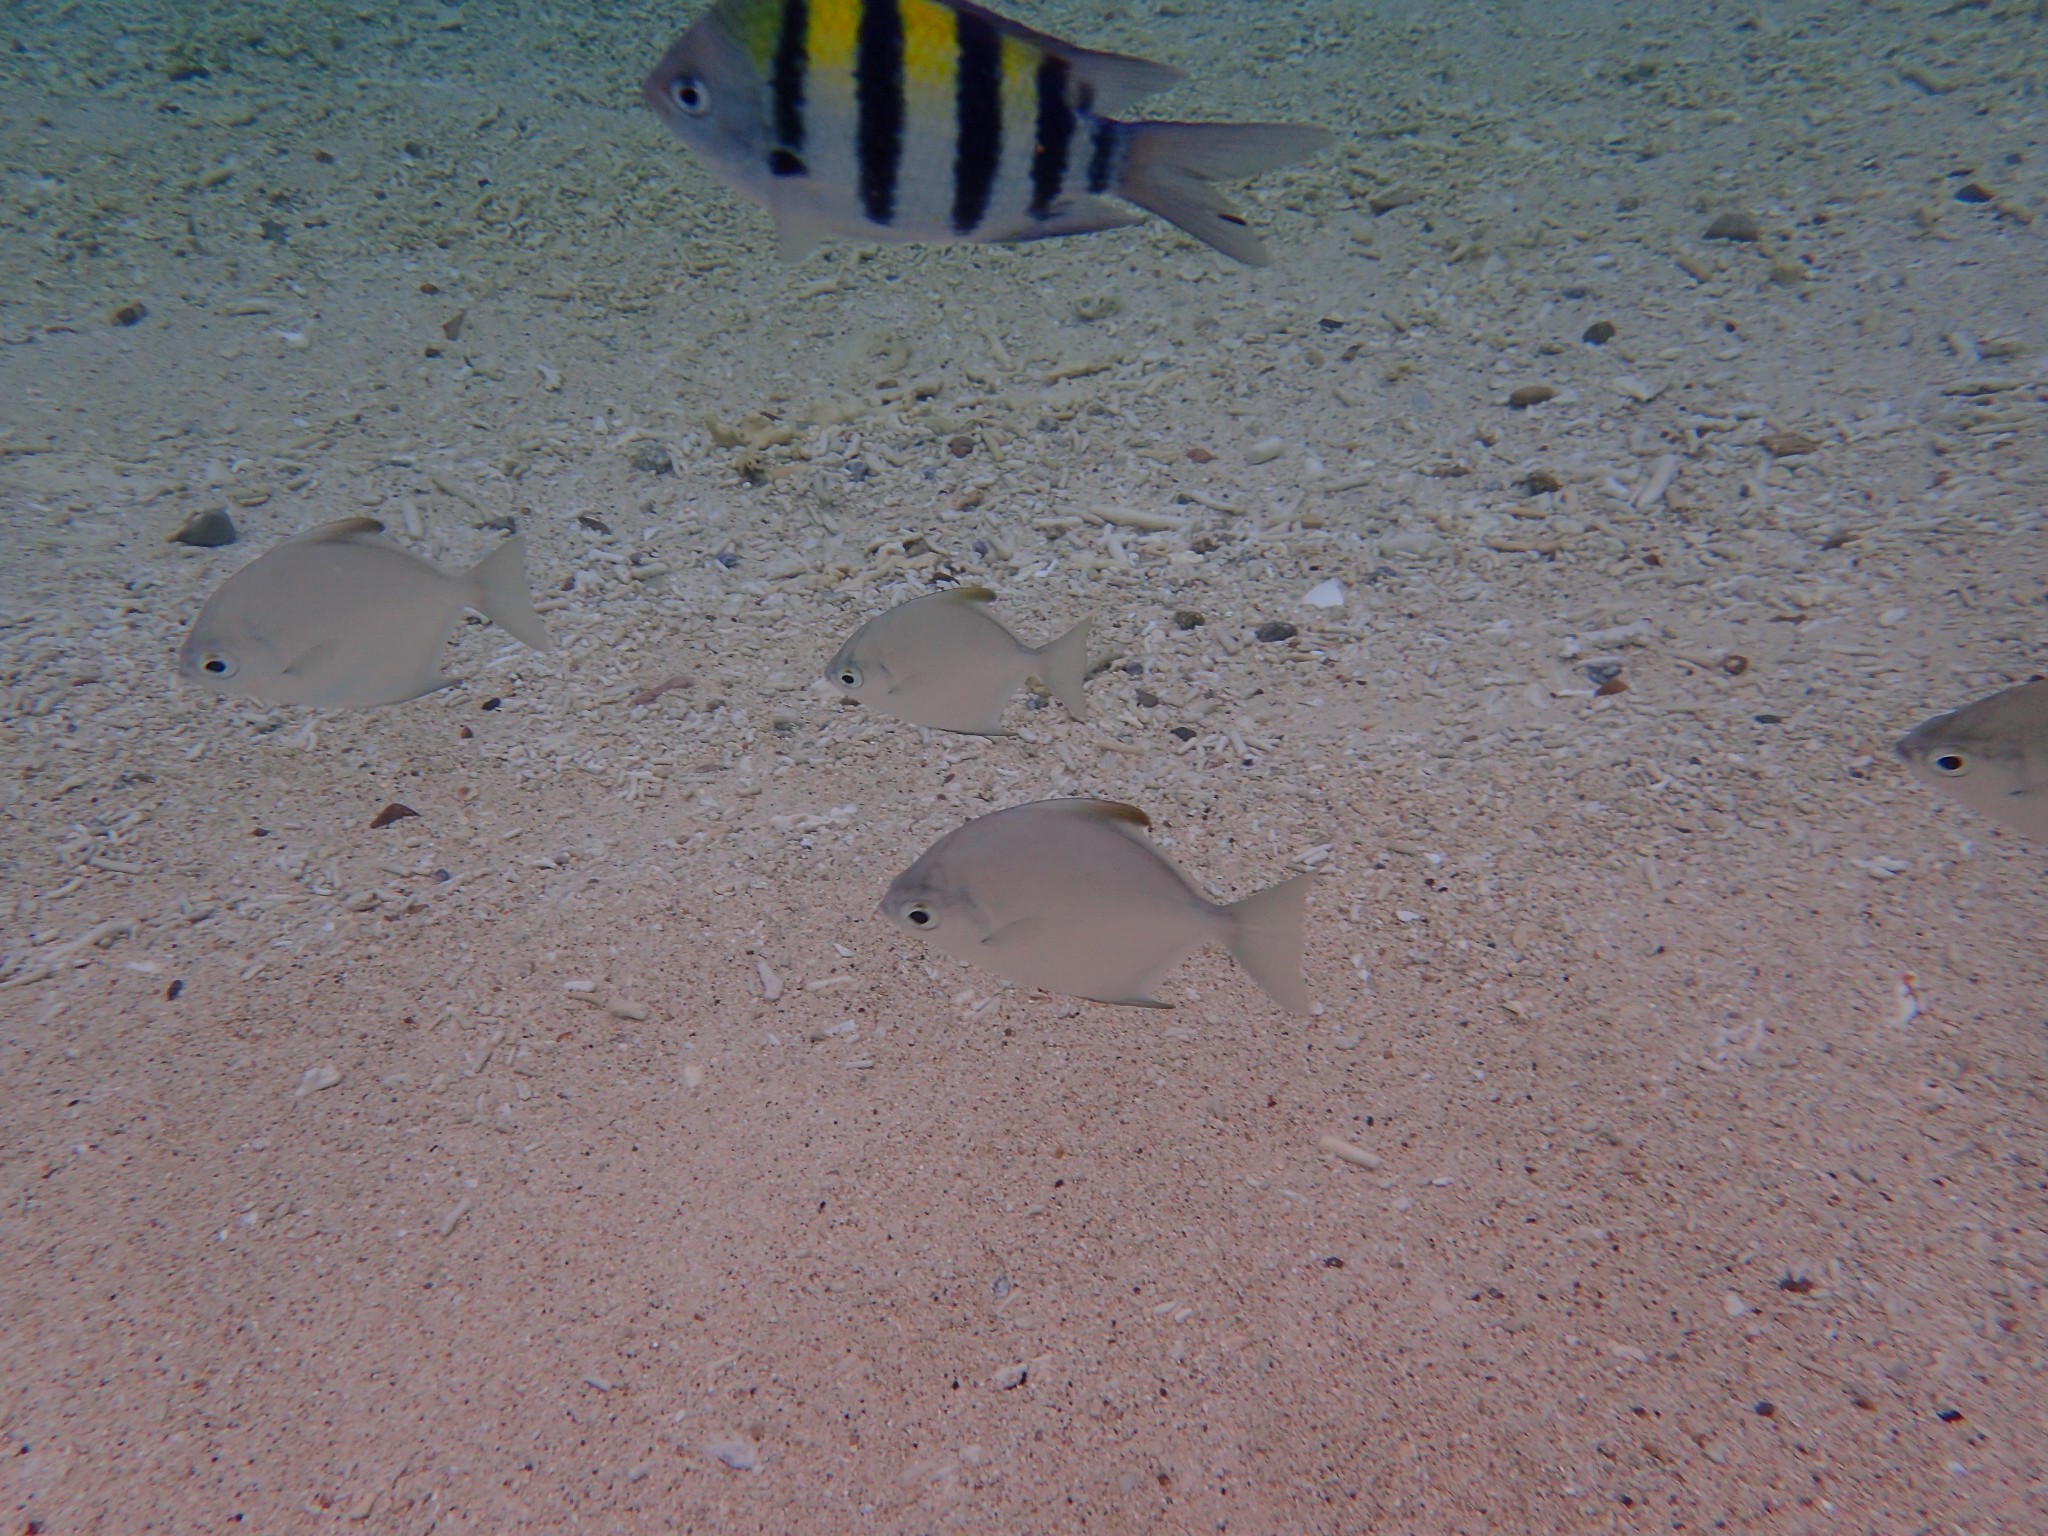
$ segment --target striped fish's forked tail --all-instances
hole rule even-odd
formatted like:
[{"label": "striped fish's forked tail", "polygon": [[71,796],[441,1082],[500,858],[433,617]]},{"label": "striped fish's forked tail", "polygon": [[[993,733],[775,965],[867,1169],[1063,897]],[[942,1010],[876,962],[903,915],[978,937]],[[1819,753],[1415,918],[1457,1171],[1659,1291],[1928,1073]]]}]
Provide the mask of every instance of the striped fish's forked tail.
[{"label": "striped fish's forked tail", "polygon": [[1122,142],[1122,166],[1115,192],[1243,264],[1263,267],[1270,259],[1264,245],[1212,183],[1244,179],[1309,158],[1335,142],[1328,130],[1303,125],[1164,122],[1119,122],[1114,126]]}]

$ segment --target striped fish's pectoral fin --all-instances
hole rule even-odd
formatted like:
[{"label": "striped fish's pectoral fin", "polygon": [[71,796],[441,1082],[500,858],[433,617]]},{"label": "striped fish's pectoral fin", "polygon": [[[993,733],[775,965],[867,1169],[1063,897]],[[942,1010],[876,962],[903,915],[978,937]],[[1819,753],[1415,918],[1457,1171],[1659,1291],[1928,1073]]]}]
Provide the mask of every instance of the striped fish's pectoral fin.
[{"label": "striped fish's pectoral fin", "polygon": [[784,263],[792,266],[802,262],[816,251],[822,243],[823,231],[804,220],[786,212],[778,211],[773,214],[777,236],[779,256]]},{"label": "striped fish's pectoral fin", "polygon": [[1066,61],[1075,80],[1091,90],[1090,106],[1096,111],[1112,113],[1138,98],[1171,88],[1187,79],[1186,73],[1172,66],[1130,56],[1081,49],[1064,40],[1032,29],[966,0],[947,0],[947,7],[964,17],[971,17],[1040,52]]},{"label": "striped fish's pectoral fin", "polygon": [[1001,238],[1025,241],[1101,231],[1130,226],[1144,221],[1128,210],[1089,195],[1061,199],[1043,219],[1034,219],[1027,229]]}]

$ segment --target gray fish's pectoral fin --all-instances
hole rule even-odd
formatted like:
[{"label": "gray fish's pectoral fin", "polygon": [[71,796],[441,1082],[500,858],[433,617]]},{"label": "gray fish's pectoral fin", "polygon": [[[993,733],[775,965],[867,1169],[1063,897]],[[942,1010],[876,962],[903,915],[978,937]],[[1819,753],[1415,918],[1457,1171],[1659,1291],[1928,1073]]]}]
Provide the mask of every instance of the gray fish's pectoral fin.
[{"label": "gray fish's pectoral fin", "polygon": [[334,654],[336,647],[332,641],[324,641],[316,644],[292,659],[281,670],[281,676],[302,680],[308,678],[315,672]]},{"label": "gray fish's pectoral fin", "polygon": [[816,251],[822,243],[822,235],[820,231],[788,214],[776,212],[774,216],[780,259],[787,265],[794,266],[802,262]]},{"label": "gray fish's pectoral fin", "polygon": [[1011,947],[1020,942],[1027,942],[1044,927],[1044,919],[1037,917],[1029,917],[1016,920],[989,933],[980,940],[980,946],[998,951]]}]

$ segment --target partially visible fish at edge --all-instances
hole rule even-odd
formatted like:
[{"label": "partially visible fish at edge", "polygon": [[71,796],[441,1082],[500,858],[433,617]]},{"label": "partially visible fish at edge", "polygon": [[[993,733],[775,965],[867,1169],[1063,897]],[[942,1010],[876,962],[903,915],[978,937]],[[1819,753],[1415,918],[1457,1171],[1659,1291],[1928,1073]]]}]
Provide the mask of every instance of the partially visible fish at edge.
[{"label": "partially visible fish at edge", "polygon": [[1924,722],[1896,743],[1896,751],[1918,778],[1945,791],[1968,808],[2005,823],[2030,838],[2048,842],[2048,680],[2035,680],[2000,692]]}]

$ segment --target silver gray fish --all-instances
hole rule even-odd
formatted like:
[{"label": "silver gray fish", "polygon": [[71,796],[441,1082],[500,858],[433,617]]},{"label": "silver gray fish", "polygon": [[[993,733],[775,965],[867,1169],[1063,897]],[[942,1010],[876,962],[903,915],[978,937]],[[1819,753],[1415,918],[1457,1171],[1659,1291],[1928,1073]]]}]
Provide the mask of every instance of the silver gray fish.
[{"label": "silver gray fish", "polygon": [[1897,752],[1919,778],[1942,789],[1969,808],[2011,826],[2028,837],[2048,842],[2048,680],[2037,680],[1997,693],[1924,723],[1897,742]]},{"label": "silver gray fish", "polygon": [[1265,248],[1213,186],[1306,159],[1334,142],[1321,128],[1282,124],[1129,122],[1107,115],[1185,78],[1179,70],[1140,59],[1084,49],[1008,20],[965,0],[719,0],[675,45],[643,82],[643,95],[653,111],[725,181],[772,212],[787,257],[802,256],[826,233],[873,241],[982,242],[1019,241],[1114,228],[1139,221],[1117,198],[1151,211],[1242,263],[1265,264]]},{"label": "silver gray fish", "polygon": [[926,727],[970,734],[1003,734],[1000,721],[1006,701],[1033,676],[1040,678],[1076,719],[1085,719],[1088,618],[1043,647],[1027,647],[984,609],[996,596],[987,588],[969,585],[914,599],[865,622],[840,648],[826,670],[826,678],[850,697],[893,717]]},{"label": "silver gray fish", "polygon": [[1025,985],[1112,1004],[1166,1008],[1150,994],[1167,971],[1207,942],[1221,945],[1284,1008],[1301,1015],[1311,1004],[1302,974],[1305,898],[1315,876],[1299,876],[1227,906],[1211,903],[1147,840],[1145,813],[1124,803],[1089,799],[1060,799],[1031,803],[976,818],[941,838],[893,882],[880,907],[881,915],[951,956]]},{"label": "silver gray fish", "polygon": [[182,647],[178,667],[180,678],[221,693],[247,696],[278,704],[364,706],[405,701],[453,682],[439,671],[441,653],[465,608],[474,608],[534,649],[551,649],[548,633],[529,596],[523,562],[524,536],[512,535],[473,569],[453,576],[377,536],[384,525],[370,517],[333,522],[274,548],[230,577],[205,604]]}]

